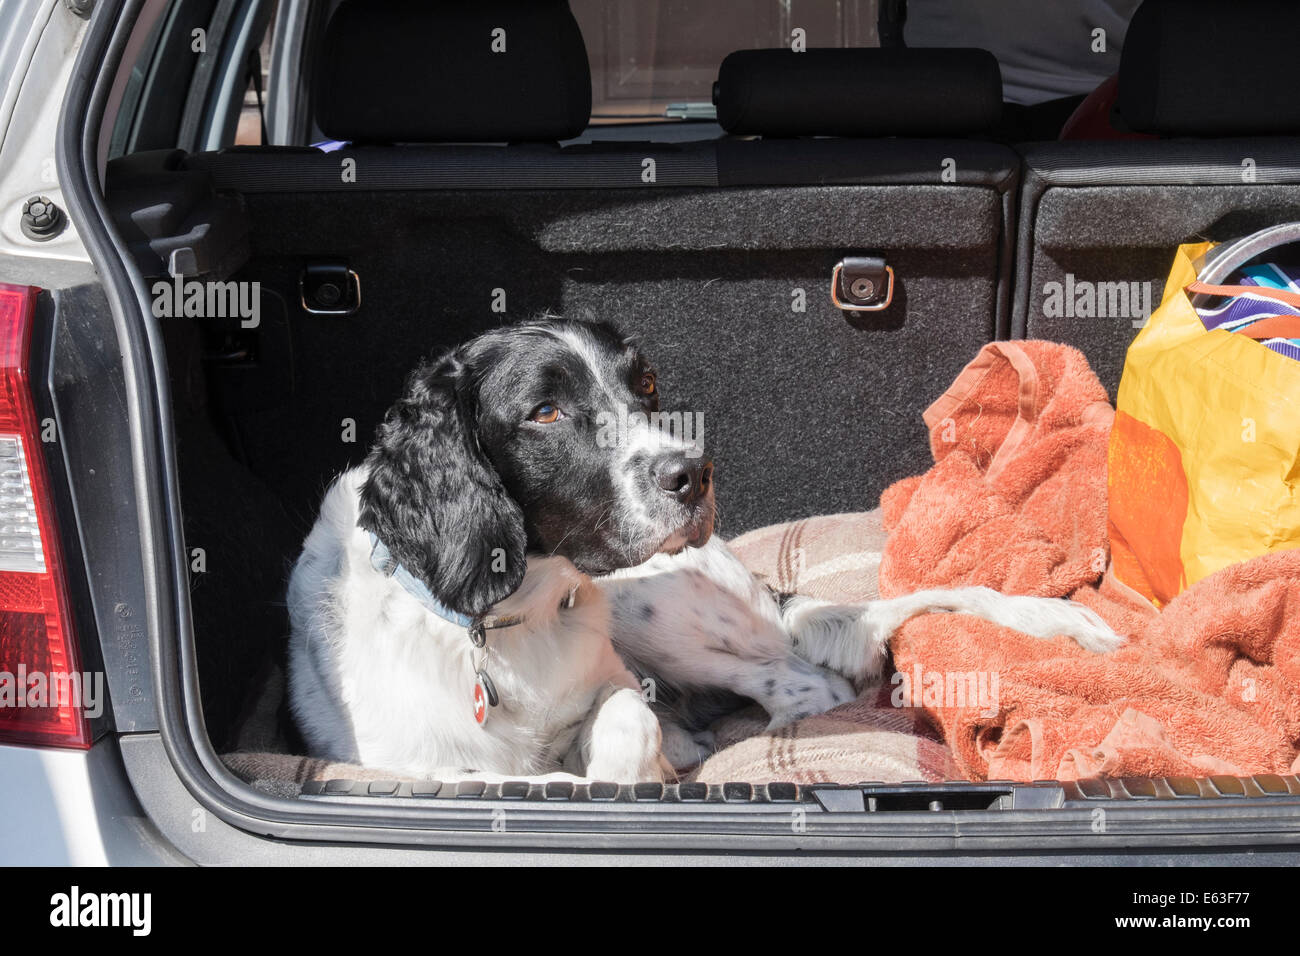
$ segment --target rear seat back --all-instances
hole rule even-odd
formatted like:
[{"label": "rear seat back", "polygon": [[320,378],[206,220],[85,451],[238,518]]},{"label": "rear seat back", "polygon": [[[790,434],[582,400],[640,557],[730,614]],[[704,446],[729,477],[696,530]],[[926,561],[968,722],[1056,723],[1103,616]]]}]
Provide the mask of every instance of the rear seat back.
[{"label": "rear seat back", "polygon": [[1016,292],[1012,321],[1014,335],[1068,342],[1083,350],[1114,397],[1128,345],[1150,310],[1158,306],[1176,245],[1203,239],[1225,240],[1300,216],[1300,99],[1294,95],[1293,43],[1300,34],[1300,6],[1266,0],[1242,0],[1229,4],[1211,0],[1147,0],[1131,21],[1122,55],[1117,105],[1118,121],[1130,130],[1161,135],[1159,139],[1034,144],[1020,148],[1026,165],[1021,198]]},{"label": "rear seat back", "polygon": [[[996,68],[979,56],[930,76],[928,90],[979,83],[989,95],[963,111],[948,106],[927,127],[913,102],[882,88],[871,126],[820,123],[833,89],[770,56],[747,81],[783,84],[782,109],[810,118],[799,134],[842,133],[836,138],[792,138],[772,113],[750,113],[745,128],[752,137],[690,143],[595,143],[565,146],[539,141],[572,133],[570,66],[534,70],[525,108],[478,95],[480,74],[501,68],[498,59],[473,59],[474,76],[455,74],[461,100],[503,111],[477,128],[463,111],[442,112],[444,96],[401,95],[401,114],[386,128],[374,115],[350,116],[386,90],[319,103],[324,129],[367,142],[326,153],[234,149],[187,159],[189,170],[206,170],[218,189],[239,192],[252,222],[252,258],[240,275],[279,293],[293,356],[294,396],[251,404],[247,372],[216,384],[252,467],[297,508],[316,498],[326,477],[362,455],[369,435],[417,358],[498,324],[543,312],[611,320],[638,337],[660,364],[666,406],[702,413],[705,445],[718,465],[722,533],[729,535],[799,515],[873,508],[884,485],[929,464],[921,412],[1007,317],[1011,231],[1019,161],[1012,150],[963,137],[986,123],[997,100]],[[388,4],[363,4],[385,60],[427,53],[427,36],[437,34],[440,47],[488,41],[477,14],[446,4],[419,8],[426,24],[388,22]],[[842,313],[829,300],[834,264],[851,254],[884,255],[897,277],[894,304],[880,313]],[[362,279],[362,307],[351,317],[322,319],[301,310],[298,283],[304,264],[321,257],[343,259]],[[832,74],[861,90],[874,68],[865,58],[839,56]],[[529,27],[540,34],[568,30],[571,19],[563,3],[543,5],[552,20]],[[356,422],[357,446],[339,445],[336,428],[344,417]],[[506,29],[508,50],[519,30],[495,8],[489,18]],[[331,34],[340,45],[363,32],[355,23]],[[905,116],[909,138],[880,135]],[[722,102],[734,93],[726,70],[718,86]],[[508,146],[458,142],[471,133]],[[918,53],[913,79],[929,75]],[[343,64],[352,54],[337,48],[330,58]]]}]

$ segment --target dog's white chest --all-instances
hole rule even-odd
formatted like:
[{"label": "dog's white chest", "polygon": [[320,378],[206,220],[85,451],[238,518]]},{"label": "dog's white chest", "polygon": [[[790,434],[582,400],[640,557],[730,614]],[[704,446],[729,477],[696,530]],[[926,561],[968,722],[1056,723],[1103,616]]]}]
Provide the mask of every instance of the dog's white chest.
[{"label": "dog's white chest", "polygon": [[[583,763],[581,739],[598,703],[609,696],[611,684],[627,689],[635,684],[610,641],[610,609],[605,595],[564,557],[530,557],[522,584],[489,613],[519,619],[510,626],[488,630],[485,647],[475,647],[466,628],[435,613],[397,580],[372,566],[370,540],[356,525],[356,475],[350,472],[333,488],[290,580],[289,605],[294,625],[290,641],[291,704],[312,753],[420,777],[480,770],[507,775],[545,773]],[[485,674],[497,699],[494,704],[479,673]]]},{"label": "dog's white chest", "polygon": [[[367,641],[350,641],[341,649],[344,698],[349,701],[359,759],[368,765],[398,769],[440,767],[511,773],[542,773],[558,769],[613,666],[622,666],[608,640],[608,608],[602,595],[592,587],[571,610],[535,604],[518,625],[488,631],[485,646],[476,647],[465,628],[438,618],[401,590],[382,583],[378,595],[381,605],[358,608],[358,613],[388,621],[388,627],[370,630]],[[377,597],[372,580],[368,603]]]}]

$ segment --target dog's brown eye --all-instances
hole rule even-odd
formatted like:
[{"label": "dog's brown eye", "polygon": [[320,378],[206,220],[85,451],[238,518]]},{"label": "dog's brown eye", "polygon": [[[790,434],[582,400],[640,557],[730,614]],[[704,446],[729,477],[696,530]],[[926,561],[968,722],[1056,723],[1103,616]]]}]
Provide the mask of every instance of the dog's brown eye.
[{"label": "dog's brown eye", "polygon": [[554,423],[563,416],[558,407],[548,403],[544,403],[533,410],[529,420],[537,423],[548,424]]},{"label": "dog's brown eye", "polygon": [[654,372],[644,372],[639,381],[639,388],[642,394],[647,395],[651,395],[655,393],[656,387],[656,378]]}]

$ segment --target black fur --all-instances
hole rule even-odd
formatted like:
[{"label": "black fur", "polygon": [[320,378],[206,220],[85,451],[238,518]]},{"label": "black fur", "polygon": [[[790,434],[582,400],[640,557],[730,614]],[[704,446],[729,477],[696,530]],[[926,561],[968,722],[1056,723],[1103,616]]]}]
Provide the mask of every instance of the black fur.
[{"label": "black fur", "polygon": [[518,588],[526,569],[524,518],[520,507],[509,495],[477,442],[474,423],[476,416],[468,369],[456,351],[419,367],[408,379],[403,397],[387,412],[368,460],[369,476],[361,492],[360,526],[379,537],[398,561],[423,582],[440,602],[458,613],[477,616]]},{"label": "black fur", "polygon": [[[713,494],[689,499],[657,485],[656,473],[672,473],[687,460],[680,448],[631,452],[609,442],[611,416],[658,411],[658,391],[645,384],[652,370],[634,346],[607,324],[547,320],[493,330],[412,373],[402,398],[388,411],[366,463],[370,472],[361,494],[360,526],[381,538],[395,558],[449,608],[472,617],[482,613],[520,586],[528,553],[563,555],[585,573],[597,574],[643,562],[673,535],[698,543],[710,533],[713,520]],[[532,413],[550,404],[564,413],[556,422],[537,422]]]}]

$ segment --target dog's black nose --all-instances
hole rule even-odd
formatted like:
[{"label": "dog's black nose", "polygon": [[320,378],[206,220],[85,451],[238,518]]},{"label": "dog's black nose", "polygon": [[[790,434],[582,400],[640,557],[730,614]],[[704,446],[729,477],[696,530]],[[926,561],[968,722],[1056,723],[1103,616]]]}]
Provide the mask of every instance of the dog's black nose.
[{"label": "dog's black nose", "polygon": [[711,487],[713,468],[712,462],[675,455],[659,459],[654,468],[654,475],[657,485],[671,496],[684,503],[689,504],[703,497]]}]

